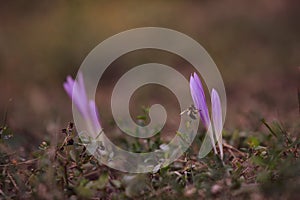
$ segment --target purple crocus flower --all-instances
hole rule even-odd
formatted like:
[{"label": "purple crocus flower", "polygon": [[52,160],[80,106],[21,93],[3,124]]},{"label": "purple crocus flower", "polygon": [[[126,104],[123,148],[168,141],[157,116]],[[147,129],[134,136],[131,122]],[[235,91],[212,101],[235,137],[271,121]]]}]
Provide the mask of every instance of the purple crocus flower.
[{"label": "purple crocus flower", "polygon": [[214,130],[215,136],[218,142],[218,146],[220,151],[220,156],[223,161],[223,154],[222,135],[222,126],[223,128],[222,119],[222,111],[221,107],[220,98],[218,92],[214,89],[212,89],[211,97],[212,111],[212,117]]},{"label": "purple crocus flower", "polygon": [[66,82],[63,84],[64,88],[68,95],[74,103],[76,107],[82,116],[85,120],[88,126],[88,131],[90,131],[94,134],[98,134],[101,130],[101,126],[99,122],[98,115],[95,102],[93,100],[89,100],[86,93],[85,84],[83,78],[82,73],[78,73],[78,81],[76,81],[70,76],[68,76]]},{"label": "purple crocus flower", "polygon": [[213,148],[215,153],[217,153],[216,148],[215,142],[215,138],[217,139],[219,148],[220,150],[220,156],[222,160],[223,158],[222,134],[222,113],[220,99],[218,94],[216,90],[214,89],[213,88],[211,97],[212,111],[212,116],[213,126],[211,126],[211,124],[208,109],[206,102],[205,94],[200,79],[196,73],[195,73],[191,75],[190,80],[190,88],[193,101],[195,106],[199,113],[200,118],[206,129],[207,130],[210,137]]},{"label": "purple crocus flower", "polygon": [[208,108],[207,106],[204,92],[203,87],[199,78],[197,74],[195,72],[190,78],[190,88],[192,97],[196,108],[199,112],[200,117],[203,123],[205,128],[208,129],[209,127],[210,122]]}]

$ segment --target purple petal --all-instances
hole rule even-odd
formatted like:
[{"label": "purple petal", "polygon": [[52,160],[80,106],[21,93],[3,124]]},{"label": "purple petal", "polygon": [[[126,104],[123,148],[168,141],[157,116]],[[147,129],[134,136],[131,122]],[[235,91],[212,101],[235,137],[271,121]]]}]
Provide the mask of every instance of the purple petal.
[{"label": "purple petal", "polygon": [[70,87],[69,83],[65,82],[63,85],[64,88],[69,97],[72,98],[72,89],[70,89]]},{"label": "purple petal", "polygon": [[200,91],[201,91],[201,96],[205,98],[205,96],[203,88],[201,81],[199,77],[196,73],[194,73],[194,77],[195,81],[196,82],[198,86]]},{"label": "purple petal", "polygon": [[67,76],[67,80],[63,85],[65,90],[69,96],[71,99],[72,97],[74,83],[74,80],[70,77],[72,76]]},{"label": "purple petal", "polygon": [[222,111],[221,107],[220,98],[217,91],[214,89],[212,89],[211,97],[212,109],[212,117],[214,128],[216,138],[219,146],[221,157],[223,160],[223,154],[222,137],[222,131],[223,127],[222,120]]},{"label": "purple petal", "polygon": [[190,87],[191,93],[195,106],[199,111],[199,114],[202,121],[206,129],[208,129],[210,122],[210,121],[207,104],[206,105],[206,100],[204,92],[203,87],[199,78],[197,74],[195,72],[190,78]]},{"label": "purple petal", "polygon": [[88,107],[86,103],[85,102],[87,101],[83,99],[86,98],[85,95],[83,95],[81,90],[79,89],[81,89],[78,83],[79,82],[75,82],[74,84],[73,91],[72,99],[74,103],[77,108],[85,118],[88,116],[88,109],[87,111]]},{"label": "purple petal", "polygon": [[212,115],[215,131],[219,133],[220,132],[222,131],[222,112],[220,100],[219,96],[216,90],[214,89],[213,88],[211,96],[212,108]]},{"label": "purple petal", "polygon": [[80,98],[82,102],[83,105],[87,105],[88,103],[88,99],[85,87],[85,82],[84,84],[83,76],[81,72],[79,72],[78,75],[78,89],[80,92]]},{"label": "purple petal", "polygon": [[99,114],[97,110],[95,102],[92,100],[90,100],[89,103],[90,113],[92,124],[94,125],[94,129],[96,133],[100,133],[101,129],[101,126],[99,120]]}]

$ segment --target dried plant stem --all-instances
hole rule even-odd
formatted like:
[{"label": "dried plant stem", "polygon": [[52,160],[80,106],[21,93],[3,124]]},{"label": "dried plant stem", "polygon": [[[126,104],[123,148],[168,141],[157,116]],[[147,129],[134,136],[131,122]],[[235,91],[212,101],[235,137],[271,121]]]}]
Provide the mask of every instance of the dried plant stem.
[{"label": "dried plant stem", "polygon": [[16,189],[18,191],[19,191],[19,187],[17,185],[15,181],[9,172],[7,170],[7,175]]},{"label": "dried plant stem", "polygon": [[12,163],[0,165],[0,167],[6,167],[19,165],[23,165],[24,163],[24,165],[33,163],[34,162],[38,160],[40,158],[37,158],[29,160],[23,162],[19,162],[15,164],[12,164]]}]

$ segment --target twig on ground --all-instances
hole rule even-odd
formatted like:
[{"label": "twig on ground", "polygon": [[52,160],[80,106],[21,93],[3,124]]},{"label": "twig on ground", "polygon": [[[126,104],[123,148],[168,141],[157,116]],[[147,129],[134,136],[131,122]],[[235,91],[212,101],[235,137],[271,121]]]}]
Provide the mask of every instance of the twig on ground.
[{"label": "twig on ground", "polygon": [[7,175],[16,189],[18,191],[19,191],[19,187],[17,185],[15,181],[9,172],[7,170]]},{"label": "twig on ground", "polygon": [[34,162],[38,160],[40,158],[36,158],[34,159],[28,160],[23,162],[19,162],[15,164],[12,163],[0,165],[0,167],[6,167],[10,166],[23,165],[24,163],[24,165],[33,163]]}]

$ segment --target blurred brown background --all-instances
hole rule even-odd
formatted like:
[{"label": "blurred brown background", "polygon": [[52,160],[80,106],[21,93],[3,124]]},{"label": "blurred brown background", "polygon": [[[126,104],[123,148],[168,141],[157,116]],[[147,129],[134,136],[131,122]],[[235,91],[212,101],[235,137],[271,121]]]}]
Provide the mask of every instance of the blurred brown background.
[{"label": "blurred brown background", "polygon": [[[55,133],[66,125],[68,121],[72,121],[71,103],[63,89],[62,84],[68,74],[74,76],[86,55],[100,42],[113,35],[132,28],[148,26],[154,26],[170,28],[187,34],[204,46],[217,64],[225,82],[228,100],[228,112],[225,128],[229,130],[239,129],[252,130],[259,128],[259,120],[262,116],[268,120],[278,119],[291,127],[299,119],[297,95],[297,86],[299,86],[300,46],[300,2],[291,0],[283,1],[276,0],[242,1],[237,0],[217,1],[185,1],[181,0],[167,1],[109,1],[36,1],[2,1],[0,8],[0,114],[4,116],[7,110],[7,123],[24,141],[30,141],[34,138],[38,141],[51,133]],[[188,78],[193,68],[175,56],[165,52],[145,50],[141,52],[136,52],[123,56],[111,65],[99,84],[98,107],[104,128],[110,130],[111,116],[109,98],[115,82],[122,74],[135,65],[150,62],[160,62],[171,66],[179,70]],[[168,123],[170,127],[177,124],[180,111],[174,96],[165,89],[151,87],[138,90],[132,102],[141,102],[136,107],[160,101],[166,105],[169,113]],[[132,115],[140,114],[140,110],[135,109]]]}]

